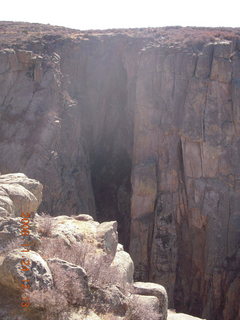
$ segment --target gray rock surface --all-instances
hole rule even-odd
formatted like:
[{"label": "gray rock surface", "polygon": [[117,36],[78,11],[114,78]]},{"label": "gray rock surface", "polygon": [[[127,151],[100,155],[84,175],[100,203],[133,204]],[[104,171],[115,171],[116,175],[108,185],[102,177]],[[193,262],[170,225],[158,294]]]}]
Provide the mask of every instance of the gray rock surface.
[{"label": "gray rock surface", "polygon": [[28,248],[36,248],[40,245],[41,241],[40,242],[40,237],[36,232],[36,227],[31,221],[29,230],[31,231],[29,236],[24,239],[26,240],[23,240],[20,236],[20,232],[22,225],[20,216],[19,218],[10,218],[4,217],[6,218],[0,218],[0,252],[8,248],[8,249],[13,248],[11,249],[19,248],[23,242],[27,242],[31,243],[30,247]]},{"label": "gray rock surface", "polygon": [[110,222],[104,222],[100,224],[97,228],[96,232],[96,237],[100,244],[103,250],[107,253],[108,257],[108,258],[113,260],[115,256],[117,251],[118,241],[117,222],[116,221],[112,221]]},{"label": "gray rock surface", "polygon": [[122,245],[118,245],[117,250],[117,251],[111,264],[111,265],[114,269],[116,271],[120,287],[122,285],[129,285],[133,283],[134,265],[134,264],[130,256],[127,252],[123,250]]},{"label": "gray rock surface", "polygon": [[168,298],[167,293],[164,287],[158,284],[146,282],[135,282],[133,285],[133,289],[135,294],[143,295],[148,296],[153,296],[158,298],[159,304],[159,313],[162,314],[162,320],[166,320],[167,319],[168,309]]},{"label": "gray rock surface", "polygon": [[132,294],[130,298],[130,302],[126,319],[144,319],[158,320],[162,320],[163,318],[162,314],[159,311],[159,301],[157,297],[155,296],[149,296],[136,294]]},{"label": "gray rock surface", "polygon": [[[24,252],[20,249],[16,249],[7,254],[0,266],[0,283],[5,286],[16,290],[22,290],[22,283],[29,284],[29,291],[35,290],[48,289],[52,288],[53,284],[52,274],[47,264],[38,253],[34,252],[35,251]],[[24,261],[24,264],[21,262]]]},{"label": "gray rock surface", "polygon": [[36,212],[42,200],[42,185],[37,181],[33,179],[30,179],[25,175],[21,173],[14,174],[10,174],[0,175],[0,217],[15,216],[21,216],[21,212],[28,213]]}]

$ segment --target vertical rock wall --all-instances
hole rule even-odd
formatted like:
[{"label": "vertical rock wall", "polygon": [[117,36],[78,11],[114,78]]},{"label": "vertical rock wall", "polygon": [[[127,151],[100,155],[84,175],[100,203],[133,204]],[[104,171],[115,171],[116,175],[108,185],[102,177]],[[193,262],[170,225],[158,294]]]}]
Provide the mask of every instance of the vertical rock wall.
[{"label": "vertical rock wall", "polygon": [[158,48],[149,49],[142,53],[139,67],[136,88],[134,147],[132,177],[132,190],[131,215],[132,219],[130,251],[136,264],[137,278],[144,279],[150,277],[151,281],[161,282],[168,290],[171,301],[178,308],[197,315],[202,315],[210,319],[236,319],[239,311],[237,305],[232,309],[233,304],[232,287],[239,287],[239,256],[240,226],[239,152],[239,52],[231,41],[225,41],[214,45],[208,43],[198,55],[189,50],[181,51]]}]

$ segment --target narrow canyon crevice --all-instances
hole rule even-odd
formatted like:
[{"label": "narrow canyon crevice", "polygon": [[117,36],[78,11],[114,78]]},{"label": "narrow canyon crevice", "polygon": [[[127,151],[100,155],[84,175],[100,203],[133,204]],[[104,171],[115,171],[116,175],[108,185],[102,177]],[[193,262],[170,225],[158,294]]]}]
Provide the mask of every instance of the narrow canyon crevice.
[{"label": "narrow canyon crevice", "polygon": [[131,160],[127,154],[122,151],[122,154],[112,154],[104,149],[103,145],[99,145],[99,152],[94,155],[91,167],[91,173],[93,190],[96,208],[96,217],[99,222],[116,220],[118,223],[119,241],[123,244],[125,249],[128,250],[130,238],[130,222],[131,184],[130,180],[131,178]]}]

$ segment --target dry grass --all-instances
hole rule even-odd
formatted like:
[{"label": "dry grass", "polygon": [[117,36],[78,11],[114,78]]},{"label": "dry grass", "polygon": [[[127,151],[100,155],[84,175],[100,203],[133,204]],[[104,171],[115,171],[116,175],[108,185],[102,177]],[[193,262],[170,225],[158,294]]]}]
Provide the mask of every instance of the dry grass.
[{"label": "dry grass", "polygon": [[54,288],[46,290],[36,290],[32,292],[28,292],[32,308],[44,314],[44,319],[51,320],[56,319],[60,319],[64,320],[67,318],[66,316],[72,306],[78,306],[82,305],[87,304],[86,297],[82,291],[77,274],[74,272],[65,272],[65,270],[58,265],[52,265],[51,268],[54,280]]},{"label": "dry grass", "polygon": [[40,253],[44,259],[57,258],[64,260],[81,267],[85,270],[88,276],[90,284],[96,285],[101,287],[105,287],[111,284],[116,284],[119,282],[118,278],[118,274],[116,268],[110,266],[106,255],[94,245],[85,241],[75,243],[68,246],[63,239],[59,238],[52,238],[50,242],[48,238],[42,238],[42,243],[40,247]]},{"label": "dry grass", "polygon": [[148,307],[142,305],[140,300],[137,296],[131,295],[129,298],[128,305],[128,309],[125,318],[125,320],[161,320],[161,317],[159,313],[153,310],[150,307],[146,308]]},{"label": "dry grass", "polygon": [[147,38],[151,42],[160,43],[165,46],[168,46],[173,44],[180,47],[189,47],[201,46],[203,42],[217,41],[225,39],[229,40],[240,39],[240,28],[221,28],[187,27],[179,27],[179,26],[155,28],[139,28],[119,29],[95,30],[81,31],[63,27],[33,23],[19,22],[0,22],[0,33],[1,43],[0,47],[8,47],[15,46],[23,48],[33,41],[41,43],[51,42],[51,43],[60,41],[61,42],[66,39],[70,39],[75,42],[79,42],[83,39],[105,35],[112,37],[119,35],[125,35],[142,39]]},{"label": "dry grass", "polygon": [[44,319],[49,320],[66,320],[68,311],[68,304],[67,300],[62,293],[60,293],[55,289],[50,289],[52,290],[38,291],[34,291],[30,293],[29,294],[31,305],[31,309],[33,308],[40,312],[40,313],[44,314]]},{"label": "dry grass", "polygon": [[40,216],[41,216],[38,220],[38,231],[41,236],[46,237],[50,237],[51,235],[52,230],[53,226],[53,222],[52,218],[49,214],[43,213],[41,213]]},{"label": "dry grass", "polygon": [[80,306],[78,305],[82,305],[87,302],[88,297],[86,296],[86,292],[83,292],[82,289],[81,285],[79,283],[79,279],[78,275],[74,272],[67,272],[62,268],[58,265],[52,265],[51,268],[54,280],[54,285],[57,292],[61,295],[62,295],[69,305]]}]

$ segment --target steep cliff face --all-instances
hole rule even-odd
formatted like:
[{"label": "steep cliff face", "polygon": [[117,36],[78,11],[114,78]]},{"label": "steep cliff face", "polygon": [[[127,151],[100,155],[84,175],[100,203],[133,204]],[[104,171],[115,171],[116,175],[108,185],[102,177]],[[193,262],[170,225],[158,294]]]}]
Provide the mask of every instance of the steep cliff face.
[{"label": "steep cliff face", "polygon": [[167,50],[160,48],[145,51],[140,60],[136,89],[136,102],[132,180],[133,189],[131,207],[132,226],[130,251],[139,270],[139,276],[144,279],[147,275],[154,281],[162,283],[168,288],[177,308],[187,310],[194,314],[202,313],[209,319],[237,319],[238,310],[231,305],[234,299],[230,292],[239,285],[239,242],[240,238],[239,193],[239,61],[238,52],[233,42],[226,41],[215,44],[207,44],[198,55],[188,51]]},{"label": "steep cliff face", "polygon": [[0,171],[4,173],[21,171],[45,184],[42,208],[54,215],[76,213],[89,213],[99,220],[118,220],[120,240],[130,252],[135,263],[136,279],[159,282],[167,288],[171,305],[180,310],[210,319],[236,320],[239,315],[240,271],[240,211],[240,168],[239,164],[240,122],[240,63],[238,30],[221,30],[168,28],[162,29],[83,32],[45,26],[1,23],[0,80],[0,155]]}]

